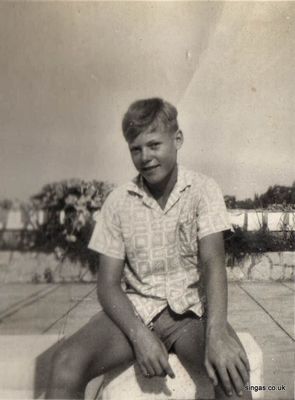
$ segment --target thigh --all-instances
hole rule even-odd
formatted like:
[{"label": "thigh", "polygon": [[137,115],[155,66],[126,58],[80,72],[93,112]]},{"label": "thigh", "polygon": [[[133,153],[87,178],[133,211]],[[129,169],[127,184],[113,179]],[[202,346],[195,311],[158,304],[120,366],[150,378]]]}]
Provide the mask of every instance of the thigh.
[{"label": "thigh", "polygon": [[[196,384],[197,388],[197,398],[202,398],[208,394],[204,387],[209,385],[213,387],[209,379],[204,365],[205,353],[205,320],[201,319],[190,324],[175,343],[174,346],[174,350],[181,362],[188,372]],[[218,385],[215,389],[215,398],[219,400],[224,399],[228,399],[228,397],[223,390],[222,386]],[[232,400],[237,399],[251,399],[251,392],[247,391],[243,391],[242,397],[237,395],[233,389]],[[243,347],[236,333],[229,323],[228,328],[229,333],[239,344],[243,349]],[[213,389],[211,394],[213,396]]]},{"label": "thigh", "polygon": [[191,322],[183,327],[180,335],[174,344],[173,349],[184,366],[187,368],[193,369],[194,371],[203,369],[204,358],[205,354],[205,324],[203,319],[193,318]]},{"label": "thigh", "polygon": [[131,362],[134,358],[133,349],[127,338],[114,322],[109,318],[105,312],[101,311],[84,326],[61,344],[60,353],[71,354],[72,362],[79,365],[85,372],[87,379],[91,379],[96,376],[103,374],[109,370],[125,363]]},{"label": "thigh", "polygon": [[[200,319],[194,321],[183,330],[182,334],[179,338],[174,345],[174,350],[180,359],[184,360],[187,365],[189,363],[196,368],[204,362],[205,350],[205,319]],[[227,325],[229,334],[233,337],[244,351],[245,351],[241,342],[239,338],[234,330],[229,323]]]},{"label": "thigh", "polygon": [[195,398],[201,399],[208,398],[208,394],[212,399],[214,396],[214,392],[210,381],[204,366],[205,348],[205,324],[203,319],[193,319],[191,323],[188,324],[183,328],[182,333],[174,344],[173,350],[174,350],[184,368],[185,368],[196,386],[197,390]]}]

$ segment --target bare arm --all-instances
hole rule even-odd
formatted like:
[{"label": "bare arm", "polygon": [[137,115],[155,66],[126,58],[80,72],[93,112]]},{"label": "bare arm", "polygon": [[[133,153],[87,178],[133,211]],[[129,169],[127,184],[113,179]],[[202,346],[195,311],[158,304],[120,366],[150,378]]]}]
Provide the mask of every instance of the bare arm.
[{"label": "bare arm", "polygon": [[124,265],[124,261],[102,255],[100,255],[100,265],[97,276],[97,290],[98,298],[104,310],[109,316],[119,327],[129,339],[133,343],[136,338],[137,332],[141,330],[143,326],[142,322],[136,317],[131,303],[121,287],[121,278]]},{"label": "bare arm", "polygon": [[100,256],[100,265],[97,278],[97,290],[98,298],[104,310],[117,325],[127,337],[130,341],[133,347],[137,361],[144,375],[151,376],[163,376],[167,374],[172,377],[175,377],[168,361],[168,354],[164,345],[142,322],[135,314],[132,304],[122,289],[121,284],[122,273],[125,261],[101,255]]},{"label": "bare arm", "polygon": [[227,319],[227,282],[225,266],[225,261],[223,239],[222,233],[217,233],[205,237],[200,240],[200,254],[201,260],[204,270],[206,286],[207,303],[208,315],[206,331],[207,337],[213,331],[218,331],[226,329]]},{"label": "bare arm", "polygon": [[233,337],[229,334],[227,320],[227,301],[228,297],[223,238],[222,232],[209,235],[200,240],[200,256],[204,271],[206,287],[207,303],[206,348],[205,365],[210,378],[211,378],[216,386],[218,381],[217,376],[219,377],[224,388],[229,396],[232,392],[232,383],[237,393],[241,394],[243,384],[246,384],[248,380],[248,371],[249,367],[246,355]]}]

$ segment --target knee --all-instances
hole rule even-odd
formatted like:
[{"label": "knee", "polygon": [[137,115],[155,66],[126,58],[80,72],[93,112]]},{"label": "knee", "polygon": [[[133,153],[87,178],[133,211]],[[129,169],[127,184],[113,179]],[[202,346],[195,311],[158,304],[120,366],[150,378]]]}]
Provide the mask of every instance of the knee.
[{"label": "knee", "polygon": [[65,345],[58,349],[57,349],[52,358],[51,367],[51,377],[57,387],[63,387],[68,386],[79,385],[83,379],[83,356],[82,352],[79,348],[72,346]]}]

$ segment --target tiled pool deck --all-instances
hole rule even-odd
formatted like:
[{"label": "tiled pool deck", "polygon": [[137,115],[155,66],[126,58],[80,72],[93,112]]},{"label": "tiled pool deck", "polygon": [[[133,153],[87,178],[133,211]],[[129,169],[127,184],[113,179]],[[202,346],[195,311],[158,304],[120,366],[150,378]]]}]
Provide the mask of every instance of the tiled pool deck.
[{"label": "tiled pool deck", "polygon": [[[264,360],[264,385],[286,385],[286,391],[266,391],[264,395],[265,399],[288,400],[294,400],[294,295],[295,287],[294,282],[270,282],[266,283],[244,282],[242,283],[229,283],[229,320],[236,330],[250,333],[262,349]],[[89,320],[100,308],[97,302],[94,284],[55,284],[49,285],[41,284],[37,285],[29,284],[0,284],[0,335],[60,334],[70,335]]]}]

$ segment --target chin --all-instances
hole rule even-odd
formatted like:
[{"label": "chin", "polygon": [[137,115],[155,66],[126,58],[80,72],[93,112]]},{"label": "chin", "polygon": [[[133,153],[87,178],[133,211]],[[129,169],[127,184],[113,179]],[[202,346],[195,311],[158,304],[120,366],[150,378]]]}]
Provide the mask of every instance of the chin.
[{"label": "chin", "polygon": [[160,184],[164,181],[165,177],[157,176],[159,177],[145,177],[145,180],[151,185],[155,185]]},{"label": "chin", "polygon": [[144,177],[145,181],[150,184],[156,184],[160,182],[161,180],[156,178],[146,177]]}]

